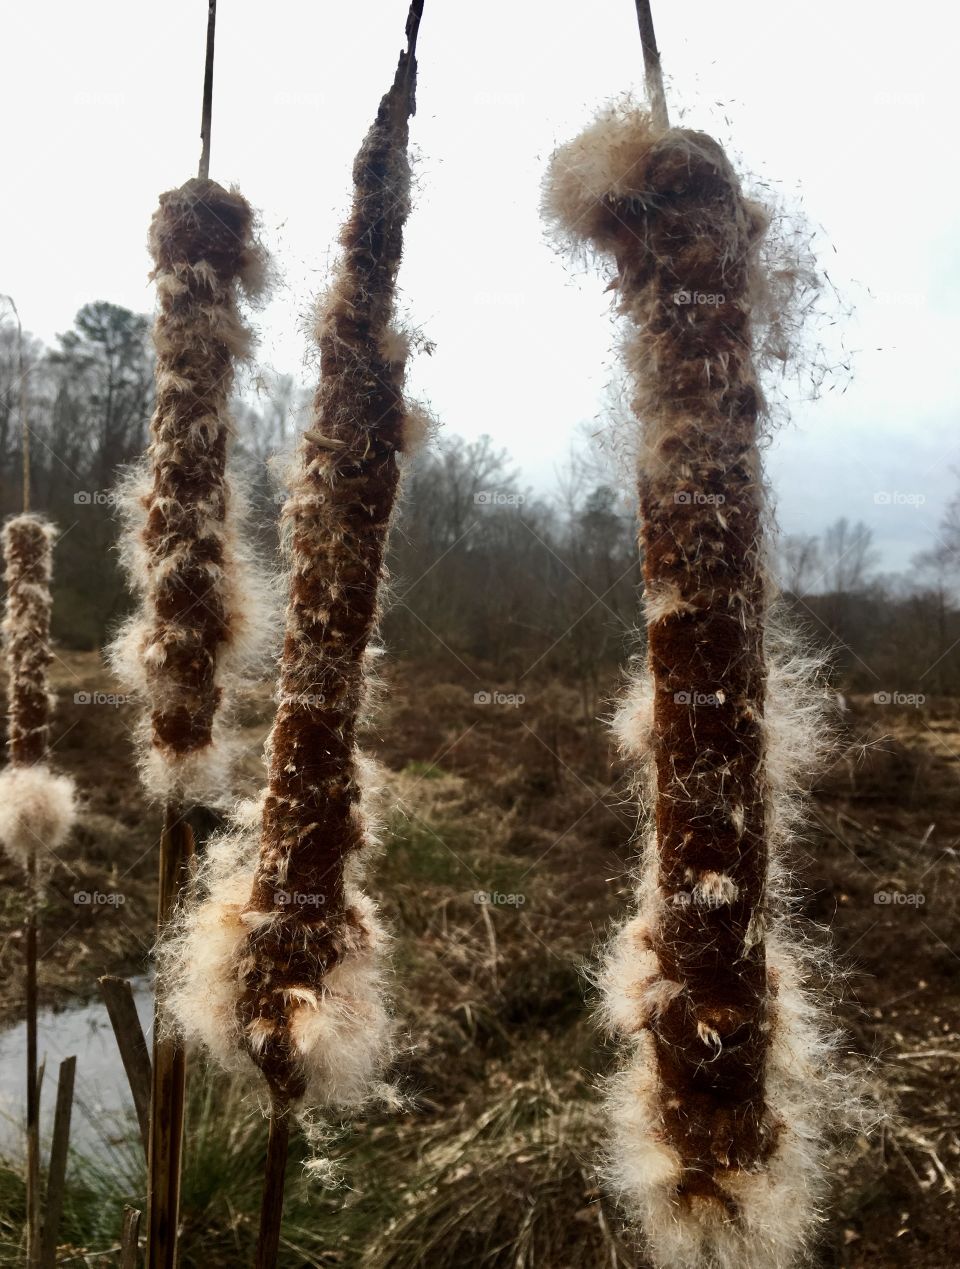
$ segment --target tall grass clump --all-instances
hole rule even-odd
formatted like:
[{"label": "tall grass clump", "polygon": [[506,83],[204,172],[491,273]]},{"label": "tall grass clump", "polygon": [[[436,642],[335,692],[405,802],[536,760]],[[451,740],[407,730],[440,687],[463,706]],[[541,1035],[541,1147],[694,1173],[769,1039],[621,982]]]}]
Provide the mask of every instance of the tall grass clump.
[{"label": "tall grass clump", "polygon": [[[191,1073],[186,1109],[188,1148],[183,1167],[178,1263],[184,1269],[251,1265],[257,1234],[257,1214],[264,1168],[262,1121],[243,1086],[199,1065]],[[72,1145],[59,1238],[59,1263],[118,1266],[117,1241],[125,1206],[142,1207],[147,1171],[135,1117],[104,1116],[101,1107],[80,1100],[76,1108],[84,1129]],[[306,1268],[330,1263],[331,1229],[317,1219],[316,1189],[305,1177],[290,1184],[288,1229],[281,1264]],[[0,1156],[0,1264],[18,1264],[16,1257],[23,1221],[25,1198],[21,1170]]]},{"label": "tall grass clump", "polygon": [[788,652],[770,624],[772,585],[766,555],[767,509],[759,449],[766,418],[759,375],[785,324],[769,304],[789,292],[789,278],[761,267],[768,214],[747,196],[720,145],[704,133],[673,128],[626,102],[604,112],[583,134],[554,153],[545,190],[545,216],[564,242],[614,265],[617,308],[626,320],[623,348],[638,424],[639,486],[648,652],[646,669],[634,675],[615,728],[632,763],[650,817],[634,915],[610,947],[602,977],[605,1022],[625,1043],[628,1056],[609,1089],[610,1179],[637,1220],[658,1266],[775,1269],[791,1264],[815,1233],[824,1192],[827,1126],[840,1109],[841,1087],[832,1063],[833,1041],[810,987],[812,963],[788,924],[784,894],[787,849],[796,826],[801,776],[820,749],[821,727],[808,663]]},{"label": "tall grass clump", "polygon": [[[597,1130],[597,1107],[568,1088],[557,1090],[541,1070],[532,1078],[489,1093],[485,1106],[473,1108],[457,1120],[422,1124],[415,1145],[403,1138],[392,1151],[390,1143],[377,1143],[390,1162],[385,1176],[410,1175],[397,1212],[370,1240],[358,1261],[362,1269],[453,1269],[460,1265],[533,1268],[553,1265],[604,1266],[620,1264],[618,1253],[624,1250],[601,1202],[592,1203],[597,1186],[589,1155]],[[413,1162],[401,1152],[405,1150],[417,1156]]]}]

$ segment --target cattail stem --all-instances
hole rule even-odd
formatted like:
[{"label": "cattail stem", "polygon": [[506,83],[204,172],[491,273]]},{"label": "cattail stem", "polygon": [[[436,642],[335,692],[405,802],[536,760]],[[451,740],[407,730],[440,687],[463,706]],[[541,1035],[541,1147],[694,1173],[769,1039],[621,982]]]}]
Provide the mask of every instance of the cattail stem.
[{"label": "cattail stem", "polygon": [[38,1053],[37,900],[37,873],[35,856],[31,856],[27,868],[27,911],[25,935],[27,1038],[26,1066],[27,1118],[27,1269],[36,1269],[40,1262],[41,1239],[40,1230],[40,1159],[39,1124],[40,1094],[38,1071]]},{"label": "cattail stem", "polygon": [[275,1269],[279,1247],[284,1199],[284,1189],[290,1137],[290,1114],[288,1109],[274,1102],[271,1107],[258,1239],[255,1258],[255,1269]]},{"label": "cattail stem", "polygon": [[[147,1241],[148,1269],[174,1269],[177,1258],[180,1183],[184,1130],[186,1086],[186,1054],[182,1038],[165,1028],[165,1012],[161,987],[158,982],[155,1001],[148,1182],[148,1222]],[[157,919],[158,936],[166,930],[181,893],[187,883],[194,850],[193,833],[178,804],[170,801],[166,808],[160,842],[160,874]]]},{"label": "cattail stem", "polygon": [[202,108],[201,131],[202,148],[198,171],[199,178],[205,181],[209,176],[212,116],[213,81],[215,46],[216,0],[208,0],[208,15]]},{"label": "cattail stem", "polygon": [[656,39],[650,0],[635,0],[644,61],[646,89],[652,117],[656,126],[665,130],[669,127],[669,123],[663,79],[660,55]]}]

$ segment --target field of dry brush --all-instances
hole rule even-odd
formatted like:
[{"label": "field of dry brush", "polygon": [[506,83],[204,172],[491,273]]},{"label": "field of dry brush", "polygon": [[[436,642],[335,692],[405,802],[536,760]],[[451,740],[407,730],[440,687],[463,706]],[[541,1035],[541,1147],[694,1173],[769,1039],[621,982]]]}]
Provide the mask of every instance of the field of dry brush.
[{"label": "field of dry brush", "polygon": [[[351,1125],[336,1144],[347,1188],[317,1193],[308,1209],[313,1251],[289,1235],[282,1264],[355,1266],[526,1266],[547,1269],[641,1265],[596,1179],[596,1086],[612,1057],[591,1025],[589,971],[612,922],[628,906],[635,814],[601,720],[584,716],[579,694],[554,681],[499,682],[491,666],[396,663],[386,671],[390,689],[368,743],[389,773],[389,839],[373,887],[395,931],[396,996],[404,1030],[400,1077],[411,1104],[399,1118],[374,1116]],[[960,878],[960,730],[952,700],[899,709],[856,698],[838,720],[844,742],[815,792],[804,854],[796,861],[811,938],[832,937],[844,975],[838,1009],[850,1051],[872,1058],[870,1089],[883,1120],[838,1161],[836,1201],[821,1249],[823,1266],[941,1268],[953,1262],[960,1160],[960,980],[956,947]],[[57,761],[78,780],[85,808],[49,894],[41,945],[41,1003],[60,1008],[94,996],[98,974],[147,971],[155,903],[157,812],[144,806],[133,766],[132,708],[121,700],[96,655],[69,653],[55,663]],[[192,1207],[187,1185],[184,1264],[231,1265],[255,1233],[256,1211]],[[0,1009],[4,1026],[16,1021],[22,995],[17,884],[4,875],[0,936]],[[254,790],[270,707],[267,687],[245,704],[243,780]],[[123,895],[122,902],[92,903],[76,897],[93,891]],[[257,1120],[256,1103],[232,1100],[235,1113]]]}]

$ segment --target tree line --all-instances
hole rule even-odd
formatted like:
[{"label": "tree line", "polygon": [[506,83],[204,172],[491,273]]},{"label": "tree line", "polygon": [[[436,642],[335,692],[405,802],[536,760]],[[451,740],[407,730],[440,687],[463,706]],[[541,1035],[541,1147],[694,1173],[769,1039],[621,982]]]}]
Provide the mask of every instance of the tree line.
[{"label": "tree line", "polygon": [[[442,433],[410,464],[390,562],[391,584],[383,631],[394,655],[445,659],[488,668],[505,685],[550,673],[571,685],[587,713],[600,708],[612,675],[639,646],[640,575],[632,494],[610,459],[584,441],[575,448],[551,496],[537,495],[524,485],[509,456],[486,437],[471,441]],[[149,317],[103,301],[85,305],[53,349],[24,334],[32,503],[50,515],[62,529],[56,557],[54,637],[69,648],[99,648],[131,604],[117,562],[116,476],[144,450],[153,400],[153,366]],[[946,509],[934,549],[917,557],[909,577],[884,575],[869,527],[841,518],[818,535],[789,535],[781,539],[777,563],[786,600],[813,644],[830,649],[838,686],[858,692],[960,693],[960,493]],[[306,397],[286,375],[237,401],[235,463],[248,474],[255,531],[264,552],[276,550],[276,518],[283,485],[268,461],[292,447]],[[17,331],[6,321],[0,328],[0,509],[5,517],[21,508],[21,459]]]}]

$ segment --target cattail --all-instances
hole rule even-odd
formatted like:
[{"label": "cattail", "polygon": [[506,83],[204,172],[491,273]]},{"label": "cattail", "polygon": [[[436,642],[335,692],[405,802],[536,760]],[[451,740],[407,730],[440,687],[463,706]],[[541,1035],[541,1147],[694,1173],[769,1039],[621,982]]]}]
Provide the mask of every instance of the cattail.
[{"label": "cattail", "polygon": [[47,763],[52,702],[47,675],[52,658],[50,639],[52,549],[55,527],[37,514],[25,513],[6,521],[2,537],[7,595],[3,627],[8,665],[8,745],[11,763],[0,772],[0,843],[25,872],[42,881],[55,866],[55,853],[70,832],[75,816],[74,784],[69,777],[54,773]]},{"label": "cattail", "polygon": [[409,338],[394,325],[395,285],[410,202],[408,127],[414,108],[416,65],[411,42],[354,163],[354,207],[341,235],[342,257],[316,321],[321,373],[310,427],[303,435],[283,517],[289,561],[289,593],[276,716],[267,747],[268,788],[233,834],[214,844],[206,872],[207,898],[187,914],[165,957],[173,1007],[187,1036],[201,1040],[228,1065],[246,1056],[261,1070],[276,1110],[358,1106],[377,1090],[392,1047],[392,1024],[383,994],[385,932],[362,885],[365,864],[376,843],[376,770],[357,748],[389,526],[397,495],[401,460],[422,430],[422,415],[402,397]]},{"label": "cattail", "polygon": [[[24,945],[26,1022],[26,1112],[27,1160],[26,1193],[26,1260],[31,1269],[40,1264],[40,1168],[38,1046],[37,1037],[38,987],[38,896],[56,861],[56,852],[70,833],[76,814],[74,784],[70,778],[53,772],[48,764],[50,719],[53,699],[49,689],[52,547],[55,529],[48,521],[27,511],[6,522],[2,536],[7,592],[3,630],[8,666],[8,731],[9,765],[0,772],[0,843],[24,871],[26,883]],[[21,396],[25,506],[29,499],[28,429]]]},{"label": "cattail", "polygon": [[648,113],[624,105],[610,110],[553,157],[545,193],[545,216],[566,240],[615,263],[618,309],[629,320],[623,354],[634,385],[633,408],[641,424],[639,474],[648,648],[647,672],[635,676],[617,722],[618,734],[653,808],[636,912],[615,938],[603,972],[605,1022],[629,1044],[629,1057],[610,1087],[611,1178],[636,1217],[657,1265],[703,1269],[787,1267],[807,1244],[817,1220],[824,1173],[824,1129],[839,1087],[830,1063],[830,1042],[807,988],[808,966],[787,930],[781,895],[782,854],[795,819],[799,768],[818,750],[816,713],[806,702],[807,679],[802,662],[782,660],[769,632],[770,582],[764,560],[765,497],[758,447],[765,409],[758,380],[758,311],[766,289],[759,257],[768,216],[747,198],[720,145],[702,133],[655,125]]},{"label": "cattail", "polygon": [[239,312],[240,294],[255,298],[263,285],[264,260],[255,242],[253,212],[243,196],[208,179],[192,179],[179,189],[162,194],[149,237],[160,307],[154,330],[157,394],[146,461],[127,483],[125,560],[132,584],[141,596],[141,609],[125,626],[111,651],[115,670],[146,703],[141,740],[142,770],[147,790],[164,801],[220,802],[229,791],[230,746],[221,723],[235,687],[260,660],[271,617],[271,604],[242,537],[243,500],[226,468],[231,430],[229,403],[237,363],[250,353],[251,335]]},{"label": "cattail", "polygon": [[[255,243],[253,210],[241,195],[202,176],[162,195],[149,232],[160,309],[154,326],[156,402],[145,463],[127,482],[125,563],[141,604],[110,650],[114,668],[146,705],[140,728],[141,770],[147,791],[165,803],[159,854],[158,936],[162,937],[186,883],[194,842],[187,815],[191,802],[216,804],[230,799],[231,744],[223,720],[233,694],[259,661],[272,620],[269,590],[261,582],[242,535],[243,501],[227,470],[230,433],[229,401],[238,362],[248,355],[251,339],[239,311],[240,295],[255,298],[263,281],[263,258]],[[155,1005],[148,1181],[148,1258],[152,1267],[176,1264],[180,1176],[186,1080],[185,1052],[179,1037],[167,1026],[168,1010],[161,983]]]}]

